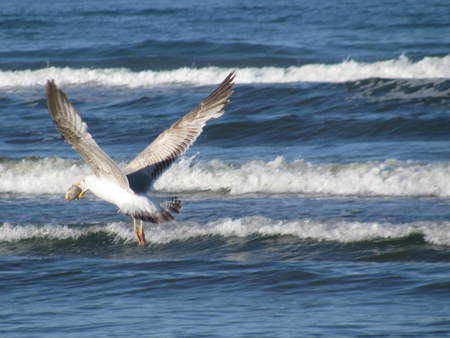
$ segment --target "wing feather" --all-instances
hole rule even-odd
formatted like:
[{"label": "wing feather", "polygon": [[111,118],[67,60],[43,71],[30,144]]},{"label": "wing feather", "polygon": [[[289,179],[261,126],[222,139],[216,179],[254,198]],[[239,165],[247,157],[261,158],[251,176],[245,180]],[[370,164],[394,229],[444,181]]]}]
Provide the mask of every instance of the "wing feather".
[{"label": "wing feather", "polygon": [[93,170],[95,175],[115,180],[121,187],[128,188],[129,186],[128,179],[114,161],[101,149],[88,131],[87,125],[63,92],[55,85],[54,81],[47,81],[46,92],[48,109],[51,117],[57,129],[63,137],[66,142],[72,146]]},{"label": "wing feather", "polygon": [[202,132],[207,121],[212,118],[217,118],[223,115],[226,104],[229,103],[229,99],[233,92],[232,88],[234,84],[235,73],[231,72],[215,90],[205,99],[191,111],[158,136],[151,144],[140,153],[129,163],[125,169],[132,189],[137,192],[145,192],[151,187],[153,183],[177,158],[186,152]]}]

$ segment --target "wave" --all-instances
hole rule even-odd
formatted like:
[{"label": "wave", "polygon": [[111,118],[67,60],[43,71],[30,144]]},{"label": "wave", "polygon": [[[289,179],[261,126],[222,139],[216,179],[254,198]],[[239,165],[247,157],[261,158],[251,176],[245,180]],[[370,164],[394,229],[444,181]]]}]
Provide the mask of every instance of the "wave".
[{"label": "wave", "polygon": [[[330,241],[345,243],[380,240],[390,240],[404,238],[414,235],[422,235],[425,242],[436,245],[450,245],[450,222],[419,222],[398,224],[370,222],[353,222],[338,220],[328,220],[324,221],[307,219],[293,220],[275,220],[259,216],[253,216],[236,219],[226,218],[220,219],[204,224],[192,222],[178,222],[161,225],[152,225],[151,230],[147,232],[147,239],[151,245],[158,244],[165,244],[176,241],[184,241],[195,238],[207,236],[239,237],[258,236],[293,236],[301,240]],[[47,224],[43,225],[3,223],[0,227],[0,242],[15,242],[32,239],[61,240],[78,240],[94,235],[106,236],[116,242],[135,243],[135,237],[129,223],[123,222],[110,222],[112,223],[83,226],[77,226]]]},{"label": "wave", "polygon": [[233,70],[237,70],[237,82],[241,84],[250,83],[279,83],[302,82],[345,82],[373,78],[407,79],[450,78],[450,55],[442,57],[426,57],[417,61],[413,61],[403,54],[400,58],[370,63],[349,60],[336,64],[308,64],[300,66],[283,67],[250,67],[237,69],[216,67],[194,68],[185,67],[173,70],[159,71],[148,70],[136,72],[123,68],[94,69],[86,68],[79,69],[51,67],[35,70],[0,71],[0,89],[4,90],[30,87],[43,86],[48,79],[54,79],[61,85],[79,85],[132,88],[179,85],[210,85],[215,84]]},{"label": "wave", "polygon": [[257,193],[267,194],[309,194],[332,195],[385,196],[431,196],[446,197],[450,196],[450,163],[438,163],[426,164],[414,162],[393,160],[347,163],[335,163],[315,164],[301,160],[296,160],[289,162],[280,156],[271,161],[259,161],[255,160],[240,164],[227,163],[217,160],[197,163],[193,166],[189,165],[189,161],[181,162],[173,171],[169,171],[155,184],[155,188],[167,192],[208,190],[219,191],[227,191],[233,195]]},{"label": "wave", "polygon": [[90,168],[86,165],[78,161],[70,160],[66,160],[59,158],[27,158],[23,159],[0,159],[0,193],[40,194],[58,194],[63,193],[74,183],[91,173]]},{"label": "wave", "polygon": [[[372,197],[378,196],[418,197],[423,196],[450,197],[450,163],[426,163],[392,160],[346,163],[326,163],[316,164],[301,160],[287,161],[282,157],[278,157],[271,161],[254,160],[242,163],[230,163],[219,160],[203,161],[195,161],[195,157],[184,157],[176,163],[155,183],[155,189],[160,192],[170,193],[215,192],[221,195],[265,194],[293,194],[337,196],[355,195]],[[80,161],[68,160],[57,158],[29,158],[25,159],[0,159],[0,193],[32,194],[63,194],[70,185],[90,173],[89,167]]]}]

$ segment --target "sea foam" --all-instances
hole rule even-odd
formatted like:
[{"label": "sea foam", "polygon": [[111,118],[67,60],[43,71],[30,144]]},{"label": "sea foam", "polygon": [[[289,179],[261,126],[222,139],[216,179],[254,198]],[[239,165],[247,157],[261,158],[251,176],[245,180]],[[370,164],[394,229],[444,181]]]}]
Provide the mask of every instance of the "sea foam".
[{"label": "sea foam", "polygon": [[70,160],[66,160],[59,158],[26,158],[24,159],[9,159],[0,161],[0,193],[38,194],[53,194],[64,193],[71,184],[77,182],[85,176],[91,173],[90,168],[86,165],[78,161]]},{"label": "sea foam", "polygon": [[[426,163],[392,160],[346,163],[313,163],[300,160],[286,161],[282,156],[269,161],[254,160],[241,163],[230,163],[219,160],[203,161],[196,161],[194,157],[184,157],[177,162],[156,181],[155,190],[166,193],[199,192],[216,192],[222,195],[225,191],[229,195],[258,194],[288,194],[338,196],[354,195],[361,196],[393,196],[416,197],[425,196],[450,197],[450,163]],[[4,160],[0,161],[0,193],[35,194],[63,194],[72,184],[91,172],[88,166],[80,161],[66,160],[58,158],[44,158],[40,159]]]},{"label": "sea foam", "polygon": [[178,69],[161,71],[150,70],[140,71],[133,71],[123,68],[96,69],[86,68],[79,69],[51,67],[35,70],[0,71],[0,89],[4,90],[28,87],[43,86],[48,79],[54,79],[60,85],[79,85],[111,87],[117,86],[131,88],[180,85],[211,85],[215,84],[233,70],[237,71],[237,82],[241,84],[248,83],[279,83],[302,82],[342,82],[371,78],[414,79],[433,78],[450,78],[450,55],[442,57],[426,57],[416,62],[403,55],[398,58],[370,63],[348,60],[335,64],[309,64],[284,68],[278,67],[270,67],[224,68],[216,67],[194,68],[183,67]]},{"label": "sea foam", "polygon": [[301,160],[287,161],[282,157],[278,157],[271,161],[251,161],[240,164],[228,163],[217,160],[190,165],[188,159],[179,163],[177,167],[169,171],[155,184],[155,188],[166,192],[211,190],[216,191],[227,191],[233,195],[257,193],[270,194],[309,194],[332,195],[385,196],[429,196],[446,197],[450,196],[450,163],[438,163],[426,164],[415,162],[391,160],[348,163],[333,163],[315,164]]},{"label": "sea foam", "polygon": [[[204,224],[193,222],[177,222],[160,225],[152,225],[151,232],[147,232],[147,239],[151,245],[158,244],[165,244],[176,241],[183,241],[206,236],[240,237],[255,236],[292,236],[301,240],[331,241],[346,243],[383,239],[388,240],[402,238],[415,234],[421,234],[426,242],[437,245],[450,245],[450,222],[419,222],[396,224],[388,223],[329,220],[324,221],[308,219],[288,220],[276,220],[259,216],[251,216],[237,219],[223,218]],[[30,239],[66,240],[76,240],[94,234],[102,233],[117,242],[133,243],[135,239],[130,223],[122,222],[110,222],[112,223],[84,226],[75,226],[47,224],[43,225],[3,223],[0,227],[0,242],[15,242]]]}]

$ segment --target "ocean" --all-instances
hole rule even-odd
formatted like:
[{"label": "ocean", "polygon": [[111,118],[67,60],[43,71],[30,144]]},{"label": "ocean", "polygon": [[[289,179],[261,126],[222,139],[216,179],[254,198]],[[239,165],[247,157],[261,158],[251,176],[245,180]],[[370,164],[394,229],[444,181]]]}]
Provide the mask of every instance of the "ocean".
[{"label": "ocean", "polygon": [[[416,1],[216,1],[98,1],[2,0],[0,8],[0,337],[450,337],[450,5],[444,0]],[[51,78],[62,88],[81,114],[99,145],[122,167],[164,130],[206,97],[231,71],[236,71],[235,91],[223,117],[209,121],[201,137],[155,184],[154,196],[181,198],[184,209],[173,223],[145,225],[148,244],[140,248],[135,241],[131,220],[117,212],[116,207],[87,194],[81,201],[64,202],[64,192],[91,170],[62,139],[49,117],[45,97],[45,82]]]}]

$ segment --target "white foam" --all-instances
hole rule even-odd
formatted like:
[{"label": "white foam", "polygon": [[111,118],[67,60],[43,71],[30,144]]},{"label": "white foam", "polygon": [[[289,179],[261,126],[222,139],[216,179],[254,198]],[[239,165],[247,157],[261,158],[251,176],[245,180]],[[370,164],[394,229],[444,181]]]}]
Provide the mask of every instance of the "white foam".
[{"label": "white foam", "polygon": [[[156,190],[169,193],[210,191],[221,192],[225,191],[231,195],[237,195],[257,193],[268,194],[314,194],[336,196],[354,195],[363,196],[425,196],[450,197],[450,163],[425,163],[391,160],[341,164],[337,163],[313,164],[302,160],[286,161],[282,156],[270,161],[251,161],[238,164],[214,160],[207,162],[195,162],[193,157],[184,157],[161,176],[154,186]],[[12,160],[0,162],[0,193],[39,194],[64,194],[69,186],[91,172],[87,165],[78,161],[55,158]]]},{"label": "white foam", "polygon": [[[192,222],[185,223],[177,222],[160,225],[152,225],[147,232],[146,237],[150,244],[165,244],[176,241],[182,241],[205,236],[244,237],[255,235],[268,236],[293,236],[304,240],[329,241],[348,243],[381,239],[398,239],[414,234],[422,234],[426,242],[437,245],[450,245],[450,222],[419,222],[398,224],[370,222],[351,222],[339,220],[329,220],[325,221],[308,219],[290,220],[275,220],[258,216],[235,219],[225,218],[203,224]],[[7,223],[0,226],[0,242],[15,242],[28,239],[75,240],[88,235],[102,232],[112,237],[115,242],[133,243],[135,240],[131,225],[125,222],[114,222],[103,225],[95,225],[79,227],[49,224],[43,225],[15,225]]]},{"label": "white foam", "polygon": [[166,172],[155,184],[156,189],[169,192],[210,190],[217,191],[227,191],[233,195],[247,194],[251,193],[278,194],[288,193],[303,194],[379,196],[429,196],[446,197],[450,196],[450,163],[435,163],[427,164],[392,160],[357,163],[340,164],[336,163],[324,164],[314,164],[300,160],[289,162],[285,161],[283,157],[278,157],[272,161],[251,161],[240,164],[232,164],[216,160],[208,162],[201,162],[191,165],[189,159],[182,161],[174,168]]},{"label": "white foam", "polygon": [[134,234],[129,223],[114,222],[103,226],[101,225],[96,225],[84,227],[73,227],[66,225],[57,225],[53,224],[37,225],[30,224],[20,225],[15,225],[8,223],[4,223],[0,228],[0,241],[9,242],[15,242],[23,240],[32,239],[59,240],[65,240],[69,239],[74,240],[96,233],[103,232],[113,236],[116,241],[130,241],[134,240]]},{"label": "white foam", "polygon": [[433,78],[450,78],[450,55],[442,57],[426,57],[415,62],[403,55],[396,59],[375,62],[371,63],[348,60],[335,64],[310,64],[283,68],[279,67],[271,67],[223,68],[217,67],[191,68],[185,67],[173,70],[161,71],[148,70],[136,72],[123,68],[97,69],[85,68],[75,69],[67,67],[63,68],[49,67],[37,70],[0,71],[0,89],[6,90],[27,87],[43,86],[48,79],[53,79],[60,85],[79,85],[102,86],[106,87],[117,86],[129,88],[148,87],[186,84],[195,85],[210,85],[215,84],[232,70],[237,70],[237,83],[278,83],[301,82],[341,82],[372,78],[414,79]]},{"label": "white foam", "polygon": [[308,219],[294,220],[275,220],[258,216],[236,219],[226,218],[211,222],[205,225],[197,224],[172,224],[168,226],[161,226],[154,227],[148,237],[151,242],[166,243],[177,240],[185,240],[194,237],[216,235],[227,237],[235,236],[240,237],[245,237],[253,235],[271,236],[284,235],[294,236],[301,239],[309,239],[321,241],[335,241],[343,243],[348,243],[362,241],[368,241],[376,239],[389,239],[402,238],[412,234],[422,234],[427,242],[439,245],[450,245],[450,222],[421,222],[400,224],[369,222],[349,222],[338,220],[321,221]]},{"label": "white foam", "polygon": [[4,161],[0,164],[0,193],[4,193],[9,192],[13,193],[34,194],[52,194],[63,193],[74,183],[91,172],[88,166],[72,160],[65,160],[58,158],[44,158],[42,159],[28,159]]}]

